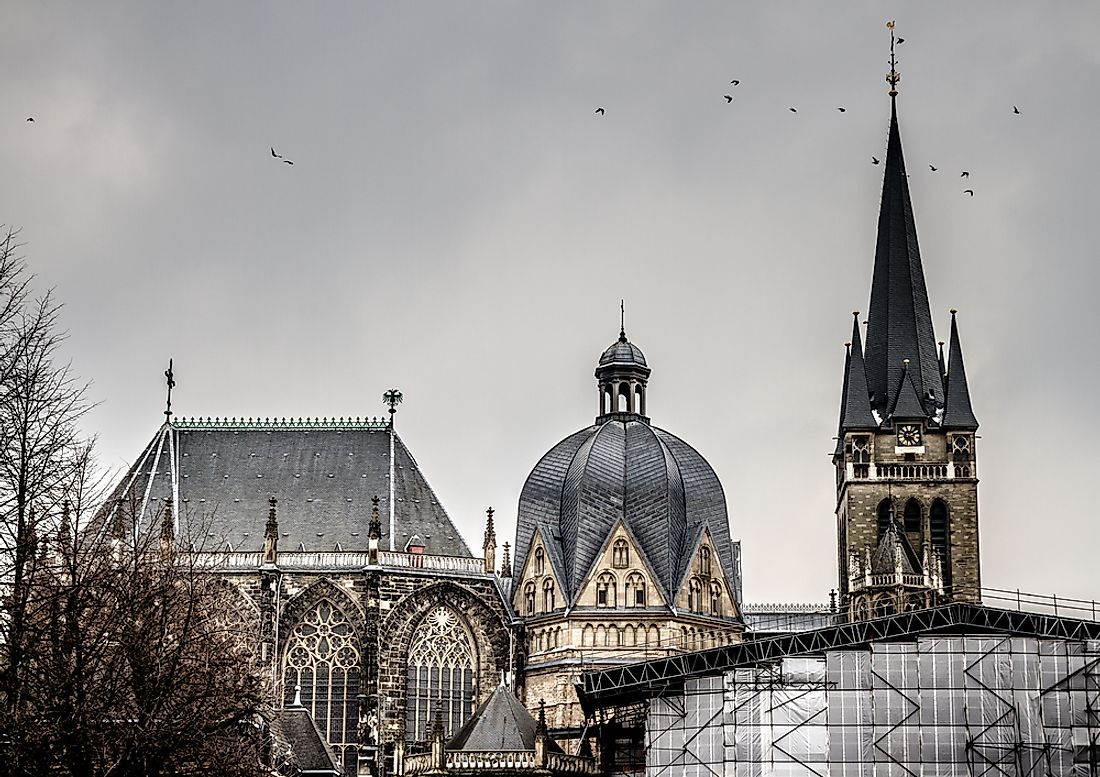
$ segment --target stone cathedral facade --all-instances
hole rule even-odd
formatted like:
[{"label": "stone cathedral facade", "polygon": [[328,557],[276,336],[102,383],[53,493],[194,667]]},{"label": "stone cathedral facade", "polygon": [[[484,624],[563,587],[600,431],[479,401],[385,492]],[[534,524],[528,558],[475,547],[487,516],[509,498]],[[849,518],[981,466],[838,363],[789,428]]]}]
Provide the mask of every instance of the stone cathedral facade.
[{"label": "stone cathedral facade", "polygon": [[[736,643],[743,639],[740,544],[731,537],[724,487],[705,458],[685,441],[653,424],[662,404],[647,397],[651,367],[624,329],[598,359],[595,375],[596,420],[558,442],[534,465],[518,500],[513,566],[508,542],[499,549],[490,510],[480,554],[471,551],[394,427],[392,396],[389,420],[186,420],[168,417],[120,484],[117,498],[131,500],[145,522],[173,507],[178,540],[189,542],[212,572],[231,584],[277,706],[300,698],[349,774],[387,774],[443,736],[453,735],[504,684],[568,751],[590,747],[574,683],[584,671]],[[979,600],[976,430],[954,311],[947,356],[935,339],[905,172],[897,114],[892,110],[866,337],[857,313],[845,362],[835,463],[840,617],[855,621],[946,602]]]}]

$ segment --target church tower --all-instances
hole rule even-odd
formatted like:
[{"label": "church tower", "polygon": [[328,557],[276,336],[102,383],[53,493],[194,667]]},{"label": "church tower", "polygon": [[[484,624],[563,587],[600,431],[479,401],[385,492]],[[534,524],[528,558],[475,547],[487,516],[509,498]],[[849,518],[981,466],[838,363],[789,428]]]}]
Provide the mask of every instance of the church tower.
[{"label": "church tower", "polygon": [[953,601],[979,601],[980,572],[975,438],[978,423],[971,406],[956,317],[953,309],[947,362],[940,342],[937,350],[905,168],[897,112],[897,71],[891,68],[891,114],[865,348],[857,311],[845,361],[837,447],[833,459],[836,471],[839,586],[842,606],[853,621]]}]

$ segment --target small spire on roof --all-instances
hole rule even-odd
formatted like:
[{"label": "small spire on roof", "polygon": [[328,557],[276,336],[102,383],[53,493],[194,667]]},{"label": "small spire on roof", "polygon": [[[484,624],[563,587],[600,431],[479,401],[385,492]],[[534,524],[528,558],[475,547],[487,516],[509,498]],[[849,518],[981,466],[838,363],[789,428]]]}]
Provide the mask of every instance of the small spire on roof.
[{"label": "small spire on roof", "polygon": [[512,578],[512,568],[510,556],[510,546],[508,542],[504,542],[503,547],[500,574],[501,578]]},{"label": "small spire on roof", "polygon": [[947,395],[942,423],[944,427],[967,430],[976,430],[979,425],[972,408],[966,376],[956,318],[957,310],[950,310],[952,316],[947,379]]},{"label": "small spire on roof", "polygon": [[628,342],[625,330],[625,299],[620,300],[621,323],[619,339],[619,342],[625,343]]},{"label": "small spire on roof", "polygon": [[168,369],[164,373],[166,378],[167,392],[166,409],[164,412],[167,421],[171,421],[172,415],[171,402],[172,404],[172,390],[176,384],[174,379],[173,364],[173,360],[170,358]]}]

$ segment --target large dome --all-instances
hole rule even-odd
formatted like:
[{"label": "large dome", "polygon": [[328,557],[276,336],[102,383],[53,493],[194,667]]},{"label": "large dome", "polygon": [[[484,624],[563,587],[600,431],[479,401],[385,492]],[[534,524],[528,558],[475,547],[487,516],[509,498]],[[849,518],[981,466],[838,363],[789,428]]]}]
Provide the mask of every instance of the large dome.
[{"label": "large dome", "polygon": [[735,545],[730,541],[724,492],[718,477],[704,457],[683,440],[636,417],[611,419],[575,433],[555,445],[536,465],[521,491],[517,527],[516,568],[521,570],[537,530],[542,530],[551,561],[557,569],[572,602],[604,544],[619,520],[624,521],[646,556],[666,596],[677,589],[703,529],[709,529],[722,564],[734,588],[739,574]]}]

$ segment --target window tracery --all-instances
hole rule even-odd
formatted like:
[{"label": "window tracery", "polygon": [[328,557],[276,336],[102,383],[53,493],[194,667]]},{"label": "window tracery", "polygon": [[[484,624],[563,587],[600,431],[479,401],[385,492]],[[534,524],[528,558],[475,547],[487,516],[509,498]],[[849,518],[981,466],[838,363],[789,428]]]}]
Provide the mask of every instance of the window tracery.
[{"label": "window tracery", "polygon": [[406,679],[406,738],[416,741],[425,741],[437,712],[441,714],[445,731],[449,735],[455,732],[472,714],[474,702],[474,678],[475,656],[473,641],[457,612],[446,606],[440,605],[428,613],[413,635],[410,646]]},{"label": "window tracery", "polygon": [[554,583],[552,579],[546,579],[543,584],[543,612],[552,612],[555,608],[555,596]]},{"label": "window tracery", "polygon": [[712,582],[710,588],[710,612],[714,615],[722,615],[722,594],[721,585],[717,582]]},{"label": "window tracery", "polygon": [[532,615],[535,611],[535,583],[532,581],[528,581],[524,586],[524,613],[527,615]]},{"label": "window tracery", "polygon": [[609,572],[604,572],[597,578],[596,585],[596,603],[598,607],[616,607],[617,588],[617,584],[615,576]]},{"label": "window tracery", "polygon": [[357,759],[355,745],[358,720],[357,702],[360,680],[360,653],[353,627],[343,612],[327,600],[322,600],[295,626],[288,639],[283,677],[285,702],[293,701],[297,686],[301,688],[301,700],[344,764],[355,764]]},{"label": "window tracery", "polygon": [[625,584],[625,603],[627,607],[646,607],[646,583],[644,578],[639,572],[633,572],[627,576]]},{"label": "window tracery", "polygon": [[688,610],[694,612],[703,612],[702,587],[702,582],[697,578],[693,578],[689,581],[688,600]]}]

